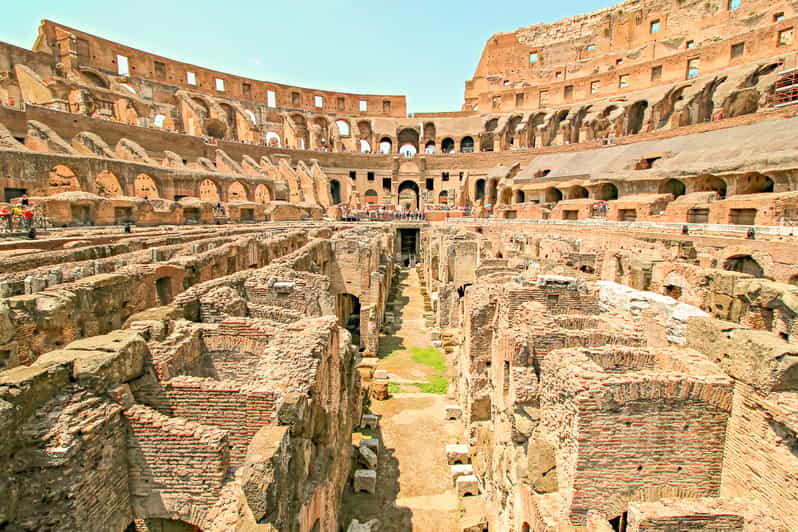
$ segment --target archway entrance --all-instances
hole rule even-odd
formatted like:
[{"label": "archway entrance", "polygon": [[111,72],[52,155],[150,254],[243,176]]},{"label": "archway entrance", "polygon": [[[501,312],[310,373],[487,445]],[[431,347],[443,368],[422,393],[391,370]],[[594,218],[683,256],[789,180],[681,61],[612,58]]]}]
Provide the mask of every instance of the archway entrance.
[{"label": "archway entrance", "polygon": [[330,180],[330,193],[333,206],[341,203],[341,186],[338,180],[332,179],[334,180]]},{"label": "archway entrance", "polygon": [[360,346],[360,321],[361,305],[358,297],[348,293],[338,294],[336,300],[337,314],[339,325],[347,329],[352,336],[352,344]]},{"label": "archway entrance", "polygon": [[406,210],[417,210],[419,207],[419,186],[413,181],[403,181],[398,188],[398,204]]},{"label": "archway entrance", "polygon": [[736,256],[730,257],[724,262],[724,270],[748,274],[758,278],[765,278],[764,270],[760,264],[755,259],[749,255],[740,255]]}]

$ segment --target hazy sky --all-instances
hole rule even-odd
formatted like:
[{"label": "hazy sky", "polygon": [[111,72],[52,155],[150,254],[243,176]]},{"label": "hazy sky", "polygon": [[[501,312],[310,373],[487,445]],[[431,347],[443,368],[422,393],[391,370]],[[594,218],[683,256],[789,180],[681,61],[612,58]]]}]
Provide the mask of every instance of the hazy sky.
[{"label": "hazy sky", "polygon": [[194,0],[190,2],[171,0],[103,0],[32,0],[5,2],[0,23],[0,40],[27,48],[33,45],[40,20],[46,18],[140,49],[212,69],[262,80],[320,89],[365,93],[406,95],[410,112],[458,111],[463,101],[464,81],[472,77],[486,40],[494,33],[511,31],[538,22],[547,22],[612,5],[612,1],[586,0],[531,1],[509,0],[491,2],[467,0],[454,1],[356,2],[352,0],[264,0],[258,2]]}]

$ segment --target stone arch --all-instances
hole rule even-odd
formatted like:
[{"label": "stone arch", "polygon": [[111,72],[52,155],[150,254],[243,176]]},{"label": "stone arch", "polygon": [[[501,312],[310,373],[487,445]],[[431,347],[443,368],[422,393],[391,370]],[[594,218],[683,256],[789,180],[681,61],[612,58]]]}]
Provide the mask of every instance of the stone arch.
[{"label": "stone arch", "polygon": [[524,116],[518,115],[512,117],[508,122],[506,128],[504,141],[505,145],[505,149],[509,149],[513,147],[518,147],[519,145],[518,127],[521,123]]},{"label": "stone arch", "polygon": [[611,183],[603,183],[597,187],[595,193],[595,197],[597,200],[608,201],[618,199],[619,193],[617,186]]},{"label": "stone arch", "polygon": [[239,181],[235,181],[229,185],[227,192],[227,201],[231,202],[236,201],[242,202],[244,201],[248,201],[248,192],[246,186]]},{"label": "stone arch", "polygon": [[270,147],[281,147],[281,140],[279,134],[273,131],[267,131],[265,137],[265,144]]},{"label": "stone arch", "polygon": [[474,153],[474,139],[470,136],[466,136],[461,139],[460,144],[461,150],[460,148],[461,153]]},{"label": "stone arch", "polygon": [[256,186],[254,198],[256,203],[265,204],[271,202],[271,193],[268,187],[264,184],[260,184]]},{"label": "stone arch", "polygon": [[764,278],[765,276],[764,268],[750,255],[741,255],[729,256],[724,262],[723,267],[724,270],[748,274],[758,278]]},{"label": "stone arch", "polygon": [[509,187],[504,187],[501,191],[499,198],[501,203],[505,205],[511,205],[513,197],[513,193],[512,188],[508,186]]},{"label": "stone arch", "polygon": [[367,204],[377,204],[379,200],[379,196],[376,190],[370,189],[365,192],[364,197],[364,202]]},{"label": "stone arch", "polygon": [[441,152],[445,154],[452,153],[455,151],[455,141],[451,138],[447,137],[442,140],[441,145]]},{"label": "stone arch", "polygon": [[388,154],[392,153],[392,144],[393,146],[392,140],[388,137],[384,137],[380,140],[379,147],[379,153],[384,154]]},{"label": "stone arch", "polygon": [[514,203],[519,204],[524,203],[525,201],[525,193],[524,191],[520,189],[516,189],[514,195]]},{"label": "stone arch", "polygon": [[419,134],[417,130],[413,128],[403,128],[399,133],[397,137],[397,142],[400,148],[401,153],[406,146],[411,146],[415,149],[415,153],[417,153],[419,148]]},{"label": "stone arch", "polygon": [[484,202],[486,199],[486,179],[482,178],[475,181],[474,186],[474,194],[473,196],[475,202],[480,200]]},{"label": "stone arch", "polygon": [[434,154],[436,149],[435,141],[434,140],[430,140],[426,142],[425,147],[425,153],[430,154]]},{"label": "stone arch", "polygon": [[695,297],[695,293],[690,282],[680,272],[674,271],[670,271],[664,277],[661,283],[660,293],[662,294],[691,304]]},{"label": "stone arch", "polygon": [[636,102],[629,107],[626,114],[626,127],[625,134],[630,135],[639,134],[642,130],[644,125],[645,115],[649,105],[645,99],[640,101]]},{"label": "stone arch", "polygon": [[399,186],[397,191],[398,201],[399,204],[409,208],[418,210],[420,206],[420,190],[417,183],[411,180],[404,180]]},{"label": "stone arch", "polygon": [[659,191],[663,194],[673,194],[674,199],[679,197],[685,194],[686,189],[685,184],[681,180],[675,179],[668,179],[660,184]]},{"label": "stone arch", "polygon": [[100,88],[109,89],[110,87],[108,80],[102,75],[98,73],[88,69],[81,69],[80,71],[84,78],[93,84]]},{"label": "stone arch", "polygon": [[221,198],[219,187],[216,182],[210,179],[204,179],[199,185],[199,190],[198,197],[203,201],[214,203],[214,204],[220,202]]},{"label": "stone arch", "polygon": [[329,143],[329,123],[326,118],[318,116],[313,119],[311,129],[316,145],[322,147],[327,147]]},{"label": "stone arch", "polygon": [[441,190],[438,196],[438,203],[441,204],[446,204],[448,201],[448,191],[446,190]]},{"label": "stone arch", "polygon": [[584,187],[579,185],[574,185],[576,186],[571,187],[568,193],[568,199],[577,199],[588,198],[589,194],[588,190]]},{"label": "stone arch", "polygon": [[749,173],[737,178],[736,183],[736,194],[749,194],[773,192],[775,185],[774,181],[768,176],[758,173]]},{"label": "stone arch", "polygon": [[80,182],[77,176],[72,169],[67,166],[59,164],[53,167],[49,173],[48,178],[48,184],[47,195],[52,195],[64,192],[69,192],[81,190]]},{"label": "stone arch", "polygon": [[229,104],[225,103],[220,103],[219,106],[223,112],[226,125],[227,133],[227,137],[233,140],[237,140],[236,113],[235,109]]},{"label": "stone arch", "polygon": [[160,197],[158,187],[156,181],[150,176],[146,174],[138,174],[134,181],[135,197],[151,199]]},{"label": "stone arch", "polygon": [[563,196],[562,192],[558,189],[554,187],[550,187],[544,190],[544,203],[556,203],[562,200]]},{"label": "stone arch", "polygon": [[360,139],[359,143],[360,147],[360,152],[363,153],[370,153],[371,151],[371,146],[369,142],[363,139]]},{"label": "stone arch", "polygon": [[95,177],[94,188],[95,194],[102,197],[111,198],[124,196],[122,188],[116,176],[108,170],[104,170]]},{"label": "stone arch", "polygon": [[348,121],[343,119],[338,119],[335,123],[337,127],[339,136],[343,138],[351,137],[351,129],[350,125]]},{"label": "stone arch", "polygon": [[727,183],[723,178],[712,175],[704,175],[706,176],[701,176],[695,179],[694,192],[706,192],[713,191],[718,194],[719,199],[722,199],[726,197],[727,189]]},{"label": "stone arch", "polygon": [[227,127],[225,123],[217,119],[210,119],[204,122],[203,127],[206,134],[211,137],[221,140],[225,138],[227,131]]},{"label": "stone arch", "polygon": [[432,122],[426,122],[423,127],[423,138],[428,141],[430,140],[434,142],[436,138],[436,125]]}]

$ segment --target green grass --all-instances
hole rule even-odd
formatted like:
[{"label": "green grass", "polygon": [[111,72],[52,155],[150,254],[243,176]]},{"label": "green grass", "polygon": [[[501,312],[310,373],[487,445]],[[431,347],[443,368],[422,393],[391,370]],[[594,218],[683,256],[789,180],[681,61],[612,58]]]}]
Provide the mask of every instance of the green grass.
[{"label": "green grass", "polygon": [[421,392],[435,394],[446,394],[448,391],[448,381],[446,377],[441,375],[435,375],[430,378],[429,382],[425,383],[414,383],[415,386],[418,387]]},{"label": "green grass", "polygon": [[389,382],[388,385],[388,393],[391,394],[395,394],[400,392],[400,385],[397,383],[393,382]]},{"label": "green grass", "polygon": [[446,366],[443,356],[440,351],[434,348],[422,348],[412,347],[410,351],[414,362],[428,366],[440,372],[445,372]]}]

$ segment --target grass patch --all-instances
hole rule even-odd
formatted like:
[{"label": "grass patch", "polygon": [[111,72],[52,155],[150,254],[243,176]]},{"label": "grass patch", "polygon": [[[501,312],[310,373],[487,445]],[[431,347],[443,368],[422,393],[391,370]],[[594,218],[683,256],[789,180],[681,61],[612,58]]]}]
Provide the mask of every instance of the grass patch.
[{"label": "grass patch", "polygon": [[388,385],[388,393],[391,394],[395,394],[400,392],[400,385],[397,383],[393,382],[389,382]]},{"label": "grass patch", "polygon": [[445,371],[446,367],[445,361],[441,352],[434,348],[422,348],[412,347],[410,351],[414,362],[428,366],[436,370],[441,372]]},{"label": "grass patch", "polygon": [[414,383],[415,386],[418,387],[421,392],[426,393],[445,395],[448,391],[448,381],[445,376],[437,375],[430,378],[429,382],[423,383]]}]

